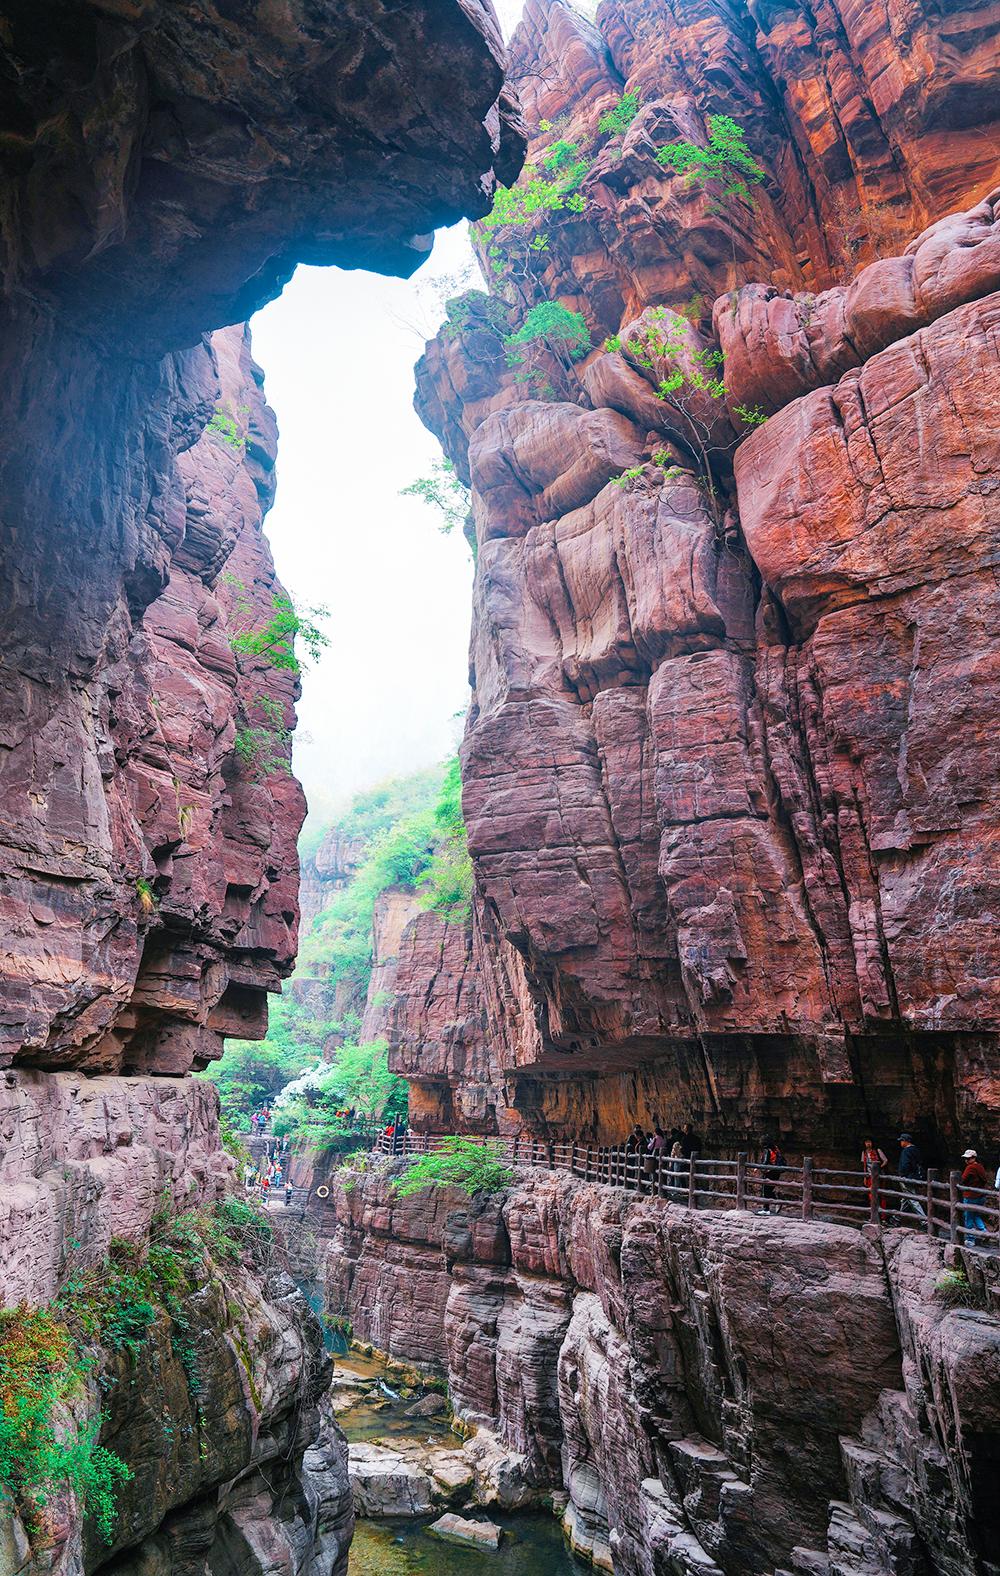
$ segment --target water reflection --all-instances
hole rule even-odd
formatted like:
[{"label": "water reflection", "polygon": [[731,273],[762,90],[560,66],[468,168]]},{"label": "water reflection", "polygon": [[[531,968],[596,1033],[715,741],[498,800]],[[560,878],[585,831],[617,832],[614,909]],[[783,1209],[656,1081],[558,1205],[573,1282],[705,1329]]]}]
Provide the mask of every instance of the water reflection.
[{"label": "water reflection", "polygon": [[[499,1550],[484,1550],[444,1541],[426,1530],[437,1515],[417,1520],[358,1520],[350,1557],[349,1576],[578,1576],[591,1568],[578,1561],[568,1549],[557,1521],[549,1512],[524,1512],[508,1515],[473,1509],[468,1513],[475,1519],[490,1519],[505,1530]],[[339,1421],[349,1441],[400,1446],[411,1441],[455,1450],[463,1443],[452,1431],[448,1414],[417,1418],[405,1415],[413,1403],[413,1390],[404,1385],[405,1395],[394,1394],[400,1378],[387,1372],[381,1360],[350,1351],[336,1356],[336,1370],[343,1377],[339,1386],[335,1376],[333,1390]],[[387,1381],[394,1398],[385,1394]]]},{"label": "water reflection", "polygon": [[358,1521],[350,1557],[349,1576],[432,1576],[577,1576],[591,1569],[572,1557],[553,1516],[540,1513],[521,1513],[515,1516],[490,1516],[504,1528],[504,1538],[498,1551],[482,1551],[446,1542],[426,1532],[427,1523]]}]

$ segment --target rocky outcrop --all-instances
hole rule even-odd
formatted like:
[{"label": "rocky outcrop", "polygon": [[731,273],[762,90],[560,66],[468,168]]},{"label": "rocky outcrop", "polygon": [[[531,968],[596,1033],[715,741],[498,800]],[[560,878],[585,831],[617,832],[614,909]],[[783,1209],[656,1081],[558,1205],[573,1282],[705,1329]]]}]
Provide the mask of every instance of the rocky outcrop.
[{"label": "rocky outcrop", "polygon": [[339,827],[335,826],[322,839],[313,854],[302,860],[299,899],[302,928],[305,932],[314,919],[325,909],[335,893],[343,888],[350,880],[363,856],[364,839],[345,837]]},{"label": "rocky outcrop", "polygon": [[[0,1069],[0,1303],[46,1304],[71,1268],[93,1266],[116,1238],[141,1246],[155,1212],[211,1206],[232,1168],[220,1146],[215,1095],[186,1076],[219,1054],[224,1035],[262,1036],[268,996],[293,966],[298,922],[296,840],[305,805],[289,766],[297,672],[283,645],[291,612],[260,527],[274,491],[275,427],[241,322],[279,291],[300,260],[408,274],[428,255],[434,228],[486,210],[497,179],[514,177],[523,147],[503,80],[503,50],[492,9],[476,0],[348,5],[212,6],[197,0],[46,0],[6,6],[0,33],[0,382]],[[7,1516],[0,1531],[0,1567],[73,1576],[111,1564],[119,1576],[341,1575],[351,1528],[341,1440],[318,1429],[317,1403],[327,1375],[315,1325],[288,1280],[231,1266],[223,1276],[208,1271],[179,1314],[193,1347],[183,1362],[164,1313],[141,1352],[94,1351],[94,1372],[107,1382],[105,1436],[133,1469],[111,1550],[82,1542],[80,1509],[68,1501],[46,1543]]]},{"label": "rocky outcrop", "polygon": [[995,1308],[948,1307],[936,1288],[950,1250],[912,1233],[871,1234],[812,1222],[695,1212],[536,1171],[503,1199],[470,1201],[440,1188],[406,1199],[392,1198],[385,1175],[359,1177],[335,1190],[336,1220],[327,1228],[330,1307],[350,1315],[357,1336],[446,1374],[458,1415],[498,1436],[520,1490],[567,1492],[566,1526],[575,1545],[617,1576],[651,1576],[660,1572],[863,1572],[985,1569],[996,1514],[992,1484],[999,1427],[1000,1334],[995,1276],[984,1286],[982,1261],[968,1265],[973,1288]]},{"label": "rocky outcrop", "polygon": [[96,1264],[106,1256],[113,1237],[139,1243],[147,1236],[154,1212],[167,1208],[178,1212],[212,1203],[222,1195],[234,1168],[219,1144],[217,1092],[210,1085],[195,1080],[7,1072],[0,1086],[0,1305],[49,1302],[64,1281],[70,1261]]},{"label": "rocky outcrop", "polygon": [[292,966],[297,915],[294,845],[303,807],[293,780],[234,751],[238,730],[265,729],[273,759],[286,758],[295,676],[252,660],[237,672],[231,636],[265,628],[281,595],[259,527],[273,490],[274,426],[240,330],[205,341],[198,336],[243,319],[280,289],[299,259],[408,273],[426,256],[433,227],[485,209],[495,178],[514,175],[521,148],[503,92],[500,39],[490,10],[478,4],[342,7],[334,30],[298,0],[275,17],[218,16],[201,4],[43,4],[9,11],[2,43],[7,93],[0,184],[4,435],[0,462],[3,682],[0,698],[0,1063],[176,1074],[217,1054],[221,1035],[263,1032],[266,994]]},{"label": "rocky outcrop", "polygon": [[253,1576],[345,1576],[353,1520],[345,1441],[323,1399],[330,1378],[319,1327],[287,1275],[257,1263],[215,1263],[206,1258],[199,1272],[199,1286],[160,1311],[148,1335],[129,1349],[94,1352],[92,1395],[74,1401],[81,1418],[102,1410],[101,1443],[127,1464],[131,1477],[119,1490],[110,1541],[104,1542],[71,1494],[59,1489],[42,1525],[29,1536],[16,1512],[0,1532],[0,1568],[6,1576],[31,1576],[43,1570],[57,1576],[78,1576],[105,1568],[135,1576],[218,1576],[236,1569]]},{"label": "rocky outcrop", "polygon": [[[595,29],[562,0],[529,0],[513,48],[538,182],[575,170],[573,197],[477,235],[494,296],[461,303],[418,367],[418,408],[471,488],[478,547],[472,644],[475,696],[463,749],[464,808],[475,871],[487,1058],[467,1082],[501,1128],[619,1141],[633,1120],[693,1121],[734,1150],[773,1129],[794,1149],[850,1155],[864,1127],[890,1138],[910,1124],[940,1157],[1000,1140],[1000,961],[991,942],[998,771],[990,728],[996,636],[991,619],[997,461],[989,413],[996,399],[997,165],[982,10],[916,8],[904,29],[846,6],[793,15],[748,3],[688,7],[603,0]],[[704,148],[719,114],[742,130],[759,175],[689,180],[656,162],[657,149],[680,138]],[[583,315],[592,349],[575,362],[551,340],[535,343],[529,383],[506,363],[503,337],[544,300]],[[428,1018],[425,1035],[411,1022],[398,1063],[423,1094],[423,1067],[441,1079],[439,1027]],[[446,1048],[453,1110],[461,1107],[462,1050]],[[635,113],[614,127],[598,125],[625,93]]]}]

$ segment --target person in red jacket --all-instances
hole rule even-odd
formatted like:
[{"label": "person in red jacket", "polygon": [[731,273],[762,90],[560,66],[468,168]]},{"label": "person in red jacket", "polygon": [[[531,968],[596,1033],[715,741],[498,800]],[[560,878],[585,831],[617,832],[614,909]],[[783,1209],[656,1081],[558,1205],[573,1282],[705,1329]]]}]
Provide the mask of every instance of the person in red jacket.
[{"label": "person in red jacket", "polygon": [[[964,1168],[961,1175],[962,1201],[967,1206],[964,1211],[964,1225],[967,1233],[978,1232],[985,1234],[988,1229],[982,1215],[983,1202],[980,1193],[988,1188],[989,1180],[985,1169],[979,1161],[976,1151],[970,1148],[963,1153]],[[966,1246],[974,1246],[981,1242],[982,1238],[966,1235]]]}]

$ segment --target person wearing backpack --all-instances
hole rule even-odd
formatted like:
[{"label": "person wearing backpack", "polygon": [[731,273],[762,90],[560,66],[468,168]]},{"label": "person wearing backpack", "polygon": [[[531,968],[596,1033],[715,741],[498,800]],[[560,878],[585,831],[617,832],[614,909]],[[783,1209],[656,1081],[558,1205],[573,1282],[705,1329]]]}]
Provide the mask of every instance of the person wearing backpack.
[{"label": "person wearing backpack", "polygon": [[903,1194],[900,1209],[900,1217],[909,1214],[926,1221],[926,1211],[919,1196],[922,1191],[920,1185],[925,1179],[926,1173],[921,1153],[910,1134],[905,1132],[900,1135],[900,1158],[898,1172]]},{"label": "person wearing backpack", "polygon": [[764,1144],[759,1157],[758,1163],[763,1180],[761,1191],[762,1206],[755,1213],[760,1214],[780,1213],[780,1205],[775,1194],[775,1184],[780,1178],[782,1169],[788,1164],[776,1141],[768,1139]]}]

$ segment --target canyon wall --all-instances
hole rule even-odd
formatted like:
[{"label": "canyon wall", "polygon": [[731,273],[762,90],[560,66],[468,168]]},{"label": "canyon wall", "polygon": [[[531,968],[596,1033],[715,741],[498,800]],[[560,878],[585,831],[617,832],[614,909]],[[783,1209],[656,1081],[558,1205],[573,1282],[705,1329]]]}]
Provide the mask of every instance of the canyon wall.
[{"label": "canyon wall", "polygon": [[[143,1248],[162,1214],[213,1209],[233,1169],[219,1142],[216,1096],[188,1076],[219,1055],[224,1035],[262,1036],[268,997],[293,966],[298,921],[296,840],[305,805],[288,765],[297,676],[267,633],[288,611],[261,526],[274,492],[275,426],[242,322],[281,290],[299,260],[409,274],[427,257],[435,228],[487,210],[496,181],[515,177],[524,147],[504,84],[501,36],[485,0],[216,6],[204,0],[11,0],[0,19],[0,757],[0,1306],[47,1303],[74,1273],[90,1274],[117,1242]],[[95,1570],[213,1576],[232,1571],[328,1576],[345,1569],[349,1519],[337,1432],[319,1433],[317,1402],[326,1379],[314,1322],[278,1265],[228,1265],[167,1320],[161,1317],[140,1356],[97,1351],[83,1411],[132,1468],[112,1548],[97,1545],[71,1495],[38,1523],[10,1516],[8,1472],[0,1550],[3,1574]],[[178,1327],[196,1346],[203,1400],[178,1368]]]},{"label": "canyon wall", "polygon": [[950,1250],[911,1232],[875,1233],[816,1223],[688,1210],[542,1172],[523,1172],[507,1196],[468,1198],[441,1186],[404,1200],[392,1195],[391,1179],[403,1162],[391,1162],[382,1175],[341,1175],[319,1227],[329,1309],[351,1318],[355,1337],[447,1377],[455,1411],[471,1427],[499,1504],[521,1504],[554,1492],[566,1496],[564,1524],[575,1547],[616,1576],[710,1576],[713,1572],[826,1576],[993,1572],[998,1528],[995,1482],[1000,1453],[1000,1289],[993,1262],[969,1255],[972,1306],[949,1307],[937,1288]]},{"label": "canyon wall", "polygon": [[[3,830],[0,902],[0,1063],[176,1072],[218,1053],[219,1034],[262,1032],[266,997],[293,962],[297,914],[294,845],[303,805],[291,780],[249,781],[234,750],[235,729],[262,689],[292,721],[289,672],[238,674],[228,639],[245,624],[259,630],[280,591],[259,528],[273,489],[274,425],[239,330],[206,342],[200,335],[244,318],[280,290],[299,260],[410,273],[428,253],[432,228],[487,208],[496,170],[509,180],[521,153],[505,102],[496,22],[482,5],[346,6],[333,30],[296,2],[278,18],[220,22],[209,5],[44,4],[8,7],[2,48],[7,80],[2,242],[4,431],[0,465],[4,582],[0,784]],[[234,424],[233,443],[207,428],[215,413]]]},{"label": "canyon wall", "polygon": [[[780,9],[748,0],[601,0],[595,28],[562,0],[528,0],[511,55],[530,135],[529,164],[505,209],[472,232],[492,293],[460,297],[417,369],[417,408],[470,488],[477,545],[471,660],[474,694],[462,755],[465,813],[477,884],[472,931],[439,944],[425,925],[402,945],[394,1062],[414,1083],[420,1126],[462,1125],[463,1089],[482,1126],[615,1141],[638,1119],[690,1120],[717,1145],[735,1150],[774,1130],[788,1149],[849,1156],[872,1127],[886,1147],[907,1124],[936,1159],[1000,1141],[1000,956],[997,951],[996,553],[996,329],[1000,298],[1000,188],[995,5],[913,6],[903,15],[850,5]],[[504,346],[546,302],[569,337],[544,330]],[[710,164],[734,124],[744,164]],[[658,148],[680,143],[680,167],[656,161]]]}]

